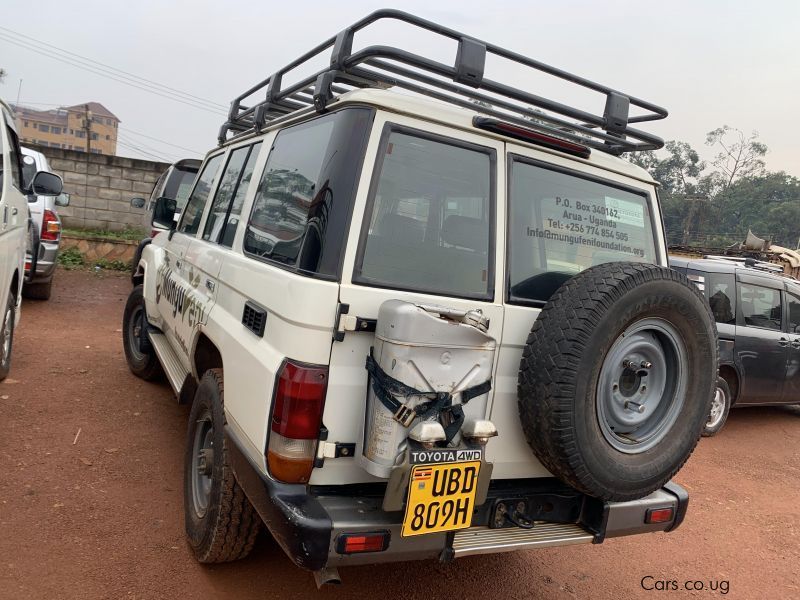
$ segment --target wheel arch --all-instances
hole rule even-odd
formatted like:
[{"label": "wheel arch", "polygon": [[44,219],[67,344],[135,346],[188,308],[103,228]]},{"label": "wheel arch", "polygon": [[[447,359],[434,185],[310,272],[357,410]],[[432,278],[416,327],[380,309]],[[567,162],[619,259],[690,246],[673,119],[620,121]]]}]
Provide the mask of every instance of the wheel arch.
[{"label": "wheel arch", "polygon": [[739,399],[740,383],[740,377],[738,371],[734,365],[730,364],[722,364],[719,368],[719,376],[725,380],[729,387],[731,394],[731,406],[735,405]]},{"label": "wheel arch", "polygon": [[200,331],[196,337],[192,359],[192,368],[195,379],[199,381],[202,376],[207,370],[215,368],[224,369],[221,353],[218,348],[217,344],[212,341],[204,331]]}]

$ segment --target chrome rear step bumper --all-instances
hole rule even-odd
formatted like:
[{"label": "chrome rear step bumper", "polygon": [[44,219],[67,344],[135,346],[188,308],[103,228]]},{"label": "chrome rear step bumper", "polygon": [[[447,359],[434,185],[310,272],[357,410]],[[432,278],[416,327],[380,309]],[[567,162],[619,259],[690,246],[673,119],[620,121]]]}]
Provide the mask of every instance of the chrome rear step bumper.
[{"label": "chrome rear step bumper", "polygon": [[472,555],[503,552],[527,549],[578,544],[588,544],[593,542],[595,535],[575,524],[565,524],[541,522],[536,522],[532,529],[521,529],[513,528],[493,529],[486,527],[475,527],[455,532],[452,544],[455,558]]}]

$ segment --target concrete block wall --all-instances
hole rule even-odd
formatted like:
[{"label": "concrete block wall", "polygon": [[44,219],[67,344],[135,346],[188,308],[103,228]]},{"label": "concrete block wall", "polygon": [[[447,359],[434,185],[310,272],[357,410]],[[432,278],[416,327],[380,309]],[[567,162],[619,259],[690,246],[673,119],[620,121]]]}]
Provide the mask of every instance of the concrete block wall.
[{"label": "concrete block wall", "polygon": [[131,208],[130,200],[135,197],[149,197],[156,180],[169,167],[168,163],[159,162],[46,147],[34,144],[24,144],[45,155],[52,171],[60,175],[64,182],[64,191],[70,194],[70,206],[57,209],[65,227],[76,228],[86,228],[116,231],[131,228],[142,228],[143,210]]}]

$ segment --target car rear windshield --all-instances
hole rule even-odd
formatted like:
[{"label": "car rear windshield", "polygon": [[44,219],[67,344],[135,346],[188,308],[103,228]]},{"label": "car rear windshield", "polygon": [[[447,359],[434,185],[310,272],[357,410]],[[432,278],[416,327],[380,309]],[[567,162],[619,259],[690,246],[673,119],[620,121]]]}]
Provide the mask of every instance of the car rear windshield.
[{"label": "car rear windshield", "polygon": [[565,280],[592,266],[613,261],[657,262],[647,193],[624,189],[570,172],[552,169],[517,159],[512,161],[509,215],[509,302],[542,305]]}]

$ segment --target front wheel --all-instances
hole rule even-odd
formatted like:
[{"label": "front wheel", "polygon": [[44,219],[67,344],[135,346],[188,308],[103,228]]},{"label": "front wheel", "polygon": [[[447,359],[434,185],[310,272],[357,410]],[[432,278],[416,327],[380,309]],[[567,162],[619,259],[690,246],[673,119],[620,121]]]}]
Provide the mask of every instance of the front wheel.
[{"label": "front wheel", "polygon": [[3,313],[2,324],[0,328],[0,381],[4,380],[9,374],[11,363],[11,356],[16,313],[15,308],[15,297],[13,293],[9,291],[8,299]]},{"label": "front wheel", "polygon": [[132,373],[141,378],[148,381],[158,379],[163,372],[157,356],[152,347],[147,344],[143,344],[146,334],[147,320],[142,285],[138,285],[131,291],[124,310],[122,331],[124,351],[128,365]]},{"label": "front wheel", "polygon": [[712,401],[708,419],[704,427],[702,434],[703,437],[710,437],[716,434],[724,425],[728,417],[731,406],[731,393],[728,385],[724,378],[718,376],[714,397]]}]

